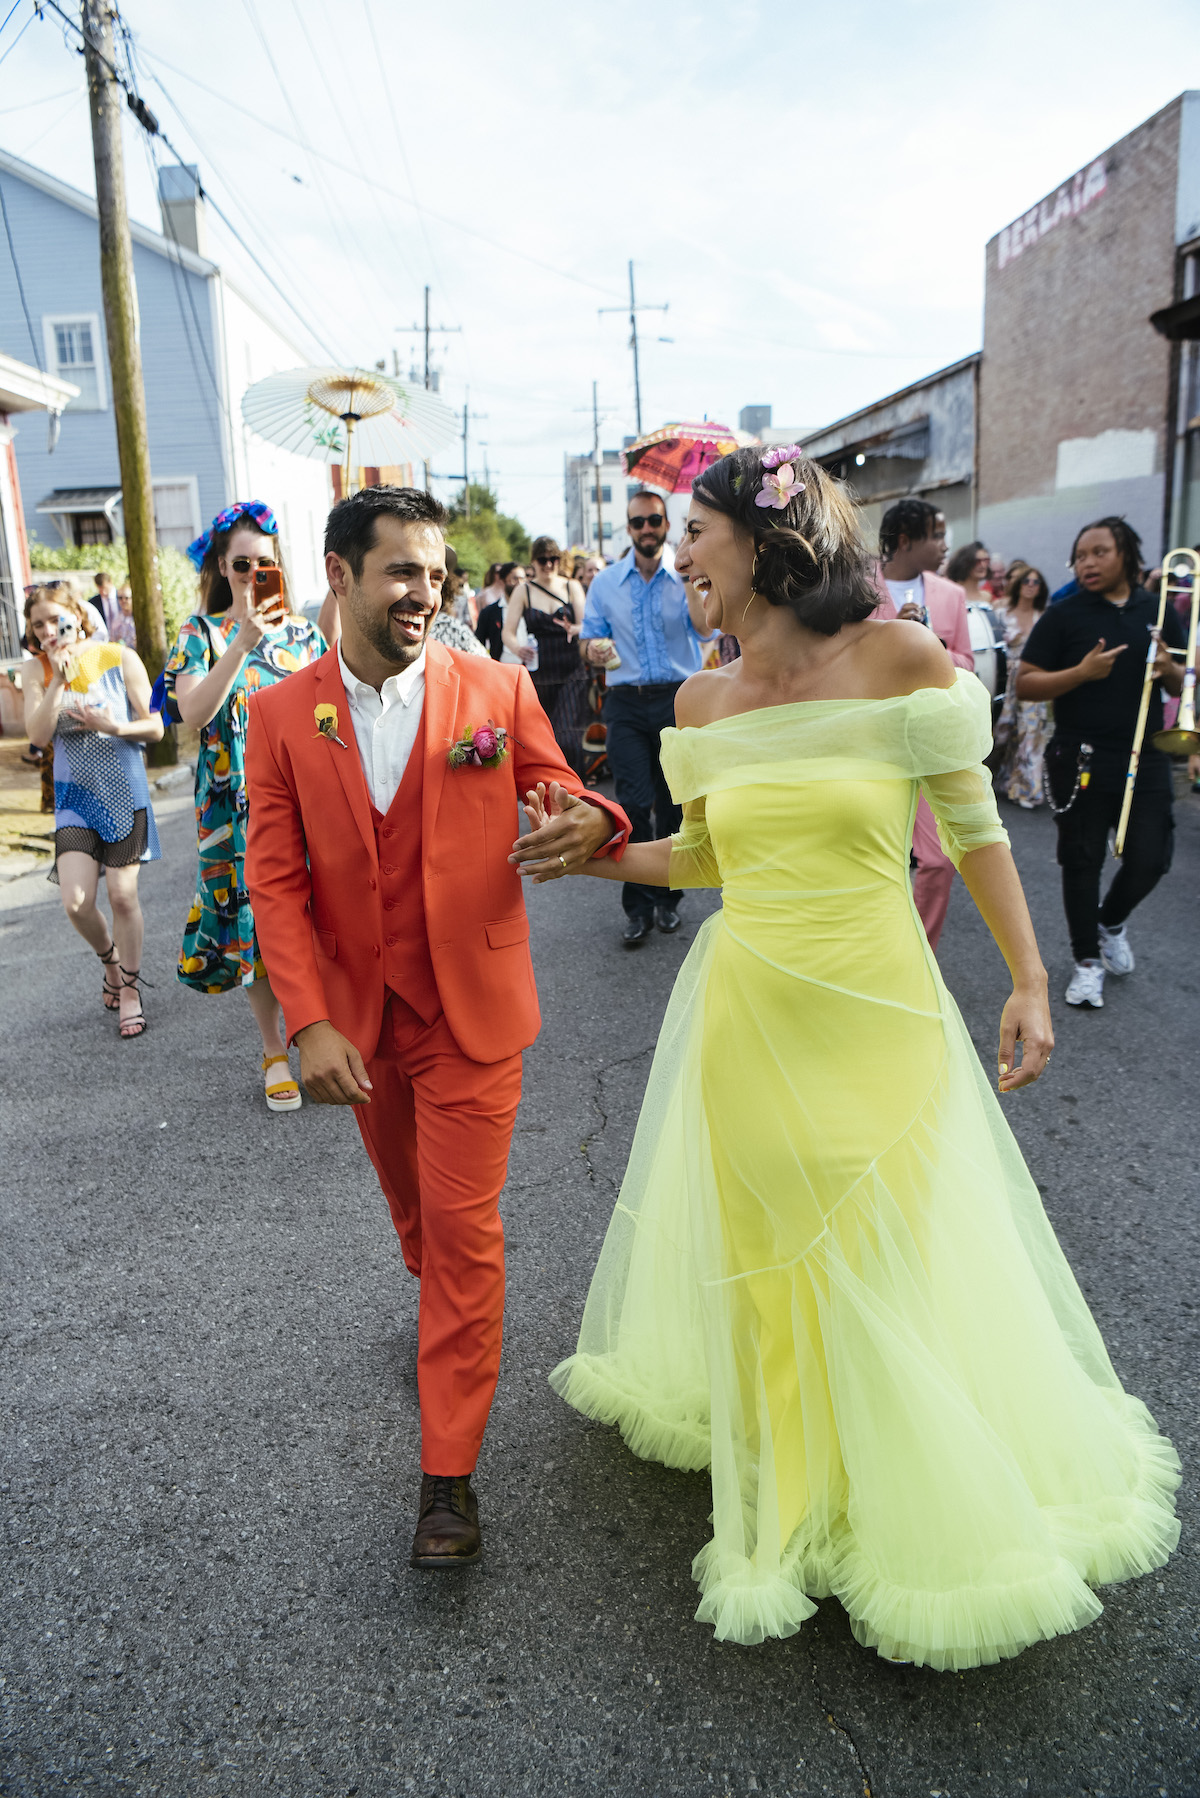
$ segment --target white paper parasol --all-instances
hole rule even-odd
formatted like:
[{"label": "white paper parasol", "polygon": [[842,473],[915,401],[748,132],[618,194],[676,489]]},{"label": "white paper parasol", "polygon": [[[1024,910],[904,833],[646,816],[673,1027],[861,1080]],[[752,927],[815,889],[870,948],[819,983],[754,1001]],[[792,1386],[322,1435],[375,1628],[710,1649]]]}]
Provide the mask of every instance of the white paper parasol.
[{"label": "white paper parasol", "polygon": [[381,374],[357,368],[308,367],[270,375],[247,388],[242,401],[243,418],[251,430],[273,444],[292,453],[331,464],[344,462],[348,478],[352,465],[371,467],[427,461],[459,436],[458,416],[436,394]]}]

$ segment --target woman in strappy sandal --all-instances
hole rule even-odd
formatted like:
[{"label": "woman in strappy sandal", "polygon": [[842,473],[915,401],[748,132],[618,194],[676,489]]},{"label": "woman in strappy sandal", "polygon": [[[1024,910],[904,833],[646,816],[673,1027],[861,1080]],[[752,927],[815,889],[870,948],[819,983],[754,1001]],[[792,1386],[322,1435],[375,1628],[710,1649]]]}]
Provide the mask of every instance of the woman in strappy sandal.
[{"label": "woman in strappy sandal", "polygon": [[[533,574],[516,586],[508,602],[502,634],[503,645],[529,666],[534,687],[553,728],[556,741],[571,769],[583,778],[585,770],[582,737],[587,721],[588,674],[580,655],[578,637],[584,614],[585,596],[581,583],[558,574],[562,554],[553,538],[538,537],[532,547]],[[523,641],[517,633],[523,621],[526,634]]]},{"label": "woman in strappy sandal", "polygon": [[[143,922],[137,889],[140,864],[160,855],[141,745],[161,739],[164,720],[150,709],[150,681],[135,650],[118,642],[88,641],[93,632],[83,607],[65,585],[33,588],[25,601],[26,640],[39,651],[21,668],[26,727],[30,743],[42,749],[53,742],[55,806],[55,862],[48,878],[60,887],[66,916],[103,963],[102,999],[107,1010],[119,1013],[119,1033],[126,1041],[143,1035],[147,1027],[139,988]],[[112,931],[97,904],[99,876],[103,867],[112,915]]]},{"label": "woman in strappy sandal", "polygon": [[[185,924],[177,978],[201,994],[220,994],[243,986],[261,1036],[265,1103],[274,1112],[300,1108],[301,1091],[289,1068],[280,1007],[259,952],[252,910],[243,872],[249,804],[245,772],[245,748],[250,696],[322,656],[327,646],[321,631],[291,609],[274,513],[261,502],[238,502],[217,516],[209,530],[189,546],[189,555],[200,571],[201,610],[184,621],[164,674],[169,703],[184,723],[200,730],[195,790],[199,864],[196,894]],[[260,605],[255,594],[256,571],[279,569],[283,594]]]}]

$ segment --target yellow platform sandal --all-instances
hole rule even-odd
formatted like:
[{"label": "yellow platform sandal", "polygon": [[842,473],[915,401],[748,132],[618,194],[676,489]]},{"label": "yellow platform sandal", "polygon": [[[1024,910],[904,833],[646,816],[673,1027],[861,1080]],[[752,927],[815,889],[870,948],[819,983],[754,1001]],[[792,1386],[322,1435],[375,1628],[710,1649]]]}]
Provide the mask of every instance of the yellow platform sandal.
[{"label": "yellow platform sandal", "polygon": [[[291,1076],[286,1054],[269,1057],[264,1055],[261,1067],[266,1078],[265,1097],[268,1108],[273,1111],[291,1111],[301,1108],[302,1100],[299,1085]],[[287,1070],[287,1078],[271,1081],[271,1069],[281,1063]]]}]

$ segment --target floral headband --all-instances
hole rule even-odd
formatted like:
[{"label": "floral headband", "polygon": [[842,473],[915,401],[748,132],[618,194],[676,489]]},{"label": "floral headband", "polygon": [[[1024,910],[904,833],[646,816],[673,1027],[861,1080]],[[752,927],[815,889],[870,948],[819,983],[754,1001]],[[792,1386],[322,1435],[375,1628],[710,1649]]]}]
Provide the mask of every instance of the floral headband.
[{"label": "floral headband", "polygon": [[189,543],[186,553],[196,568],[200,568],[214,536],[230,530],[240,518],[245,517],[253,527],[268,535],[278,536],[278,524],[272,509],[262,502],[235,502],[215,516],[208,530]]},{"label": "floral headband", "polygon": [[803,454],[800,444],[792,444],[767,451],[761,459],[761,466],[767,471],[762,478],[761,490],[755,497],[755,504],[760,507],[771,507],[783,510],[794,496],[805,489],[805,483],[796,478],[795,464]]}]

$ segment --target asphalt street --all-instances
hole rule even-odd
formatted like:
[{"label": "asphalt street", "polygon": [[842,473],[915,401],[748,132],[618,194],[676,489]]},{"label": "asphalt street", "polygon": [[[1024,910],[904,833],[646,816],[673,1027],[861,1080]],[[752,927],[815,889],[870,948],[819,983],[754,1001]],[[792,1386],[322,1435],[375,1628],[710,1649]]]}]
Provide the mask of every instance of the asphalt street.
[{"label": "asphalt street", "polygon": [[[559,883],[530,893],[545,1028],[530,1054],[505,1200],[509,1281],[503,1376],[477,1479],[487,1544],[480,1569],[441,1577],[407,1568],[417,1486],[416,1295],[351,1118],[307,1103],[299,1115],[264,1112],[252,1021],[243,997],[202,998],[176,985],[172,969],[195,874],[187,803],[163,808],[164,862],[145,872],[149,1035],[124,1044],[100,1003],[100,974],[40,873],[0,886],[3,1107],[3,1727],[0,1793],[28,1798],[80,1792],[196,1798],[395,1798],[424,1795],[751,1793],[852,1798],[1185,1798],[1198,1792],[1197,1286],[1196,1029],[1200,960],[1200,797],[1180,801],[1176,866],[1131,927],[1139,967],[1097,1014],[1069,1013],[1060,1000],[1069,969],[1048,816],[1005,811],[1051,973],[1058,1046],[1047,1080],[1005,1105],[1123,1381],[1149,1404],[1185,1460],[1182,1546],[1162,1574],[1107,1591],[1097,1624],[996,1667],[957,1676],[888,1665],[857,1646],[833,1599],[794,1638],[749,1649],[718,1645],[697,1622],[689,1562],[707,1536],[708,1482],[637,1461],[612,1431],[585,1422],[552,1395],[545,1376],[573,1344],[591,1271],[616,1193],[667,992],[712,896],[688,900],[681,936],[622,951],[616,890],[598,882]],[[1004,966],[960,886],[943,940],[943,969],[989,1066],[1005,987]]]}]

